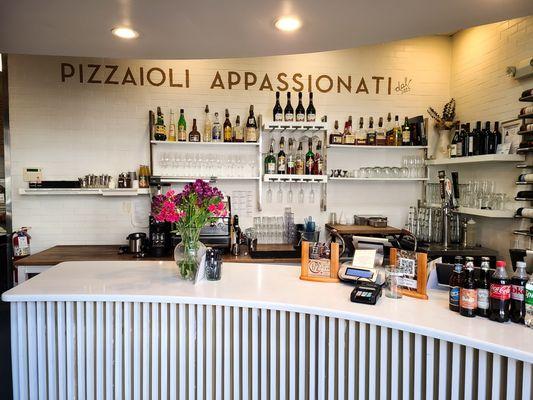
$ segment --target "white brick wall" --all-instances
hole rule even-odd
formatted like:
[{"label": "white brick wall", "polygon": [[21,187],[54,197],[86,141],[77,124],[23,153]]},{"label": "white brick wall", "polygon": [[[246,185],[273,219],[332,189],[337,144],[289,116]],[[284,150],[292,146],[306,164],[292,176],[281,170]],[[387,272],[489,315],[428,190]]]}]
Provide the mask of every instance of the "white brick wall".
[{"label": "white brick wall", "polygon": [[[340,51],[301,55],[260,58],[186,61],[153,61],[84,59],[10,55],[10,100],[13,172],[13,226],[31,226],[33,252],[57,244],[123,243],[127,234],[140,229],[132,226],[128,199],[112,198],[19,196],[18,189],[27,185],[22,182],[22,168],[34,166],[43,168],[45,179],[69,179],[92,172],[113,174],[137,168],[139,164],[148,163],[147,111],[161,105],[167,117],[169,106],[174,109],[185,108],[189,126],[194,116],[203,121],[203,108],[207,102],[212,110],[221,113],[226,106],[234,117],[237,112],[243,117],[252,102],[257,112],[270,118],[274,97],[273,93],[239,88],[230,91],[210,90],[209,85],[216,70],[252,71],[260,75],[265,72],[275,75],[279,72],[310,74],[353,75],[355,80],[360,76],[392,76],[394,85],[406,76],[413,79],[411,92],[404,95],[324,94],[314,91],[318,117],[327,114],[330,126],[336,118],[342,125],[350,113],[356,122],[360,116],[377,118],[391,112],[400,116],[424,114],[429,104],[440,108],[449,98],[451,51],[451,40],[447,37],[425,37],[416,39]],[[318,205],[293,206],[297,218],[315,214],[321,223],[325,222],[329,211],[351,215],[355,213],[381,213],[389,216],[393,225],[404,226],[408,206],[413,205],[422,191],[419,183],[397,183],[386,185],[375,183],[331,183],[328,187],[328,213],[319,213]],[[176,72],[188,67],[191,71],[191,89],[182,89],[163,87],[128,87],[109,85],[83,85],[74,81],[60,83],[59,62],[82,63],[112,62],[120,65],[173,67]],[[402,155],[383,151],[349,153],[344,152],[329,153],[333,166],[356,170],[359,166],[398,165]],[[265,205],[264,215],[282,215],[284,205]],[[246,183],[220,184],[222,190],[244,189]],[[243,225],[248,226],[252,222],[244,218]],[[146,203],[148,198],[136,199]]]},{"label": "white brick wall", "polygon": [[[533,56],[533,16],[467,29],[455,34],[452,39],[451,94],[457,101],[458,118],[463,122],[487,121],[506,121],[516,118],[520,109],[525,104],[518,101],[522,91],[533,87],[533,79],[517,80],[506,77],[506,66],[517,65],[519,61]],[[520,172],[512,163],[478,167],[469,166],[453,168],[458,171],[463,182],[470,179],[491,179],[495,181],[497,191],[508,193],[509,197],[513,198],[517,190],[514,182]],[[514,236],[511,231],[519,227],[520,223],[509,220],[494,220],[477,218],[480,242],[485,246],[497,249],[502,257],[509,261],[508,249],[514,245]],[[511,201],[510,207],[520,208],[523,204]],[[523,221],[526,227],[530,227],[528,221]]]}]

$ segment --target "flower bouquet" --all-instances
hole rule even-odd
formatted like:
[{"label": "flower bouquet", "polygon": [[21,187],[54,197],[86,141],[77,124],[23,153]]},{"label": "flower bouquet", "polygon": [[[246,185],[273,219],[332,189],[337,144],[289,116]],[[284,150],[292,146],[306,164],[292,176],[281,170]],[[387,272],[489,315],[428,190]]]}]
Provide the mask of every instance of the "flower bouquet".
[{"label": "flower bouquet", "polygon": [[218,188],[212,186],[202,180],[197,180],[193,183],[188,183],[180,193],[170,190],[163,194],[154,196],[152,200],[152,214],[157,222],[170,222],[174,227],[173,232],[179,233],[182,241],[175,247],[174,257],[179,269],[179,274],[183,279],[194,280],[200,263],[206,249],[199,239],[201,229],[208,224],[215,223],[218,219],[227,215],[227,210],[223,200],[223,195]]}]

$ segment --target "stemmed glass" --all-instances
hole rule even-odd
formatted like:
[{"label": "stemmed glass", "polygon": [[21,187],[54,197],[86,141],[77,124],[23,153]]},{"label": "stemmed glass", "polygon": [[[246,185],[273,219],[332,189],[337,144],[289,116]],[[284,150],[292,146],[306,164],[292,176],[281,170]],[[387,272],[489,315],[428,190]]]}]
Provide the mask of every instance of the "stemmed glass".
[{"label": "stemmed glass", "polygon": [[299,204],[303,204],[304,202],[304,192],[303,187],[301,182],[300,184],[300,189],[298,195],[298,202]]},{"label": "stemmed glass", "polygon": [[281,183],[280,182],[278,186],[277,197],[277,202],[279,203],[283,203],[283,192],[281,187]]},{"label": "stemmed glass", "polygon": [[314,204],[315,202],[315,194],[313,186],[311,186],[311,191],[309,193],[309,202],[310,204]]},{"label": "stemmed glass", "polygon": [[289,186],[289,190],[287,194],[287,202],[290,204],[294,203],[293,202],[293,198],[292,183],[290,183]]},{"label": "stemmed glass", "polygon": [[267,192],[266,193],[266,199],[267,203],[272,203],[272,198],[273,192],[272,194],[271,184],[269,183]]}]

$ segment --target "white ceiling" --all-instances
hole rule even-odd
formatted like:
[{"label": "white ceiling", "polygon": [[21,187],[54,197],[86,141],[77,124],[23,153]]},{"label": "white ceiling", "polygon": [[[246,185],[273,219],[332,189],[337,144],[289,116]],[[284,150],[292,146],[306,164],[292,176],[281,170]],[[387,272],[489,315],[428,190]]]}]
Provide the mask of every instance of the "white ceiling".
[{"label": "white ceiling", "polygon": [[[34,54],[133,58],[183,59],[242,57],[302,53],[347,48],[424,35],[451,32],[468,27],[533,14],[533,0],[295,0],[287,1],[263,0],[80,0],[0,0],[0,52]],[[301,30],[288,34],[277,31],[273,25],[275,18],[285,14],[297,15],[304,22]],[[112,26],[129,25],[141,33],[138,39],[127,41],[116,38],[109,33]]]}]

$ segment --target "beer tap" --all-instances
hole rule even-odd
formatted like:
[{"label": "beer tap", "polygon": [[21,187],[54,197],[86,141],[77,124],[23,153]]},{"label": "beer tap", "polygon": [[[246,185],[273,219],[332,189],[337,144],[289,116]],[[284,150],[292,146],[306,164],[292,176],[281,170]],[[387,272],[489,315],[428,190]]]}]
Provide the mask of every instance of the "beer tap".
[{"label": "beer tap", "polygon": [[457,186],[457,192],[455,196],[453,195],[454,191],[450,179],[446,175],[444,169],[438,172],[440,188],[440,192],[442,203],[442,217],[443,219],[442,224],[443,230],[442,245],[446,250],[450,244],[450,222],[452,214],[458,207],[458,189],[457,174],[452,172],[452,177],[454,181],[454,186]]}]

